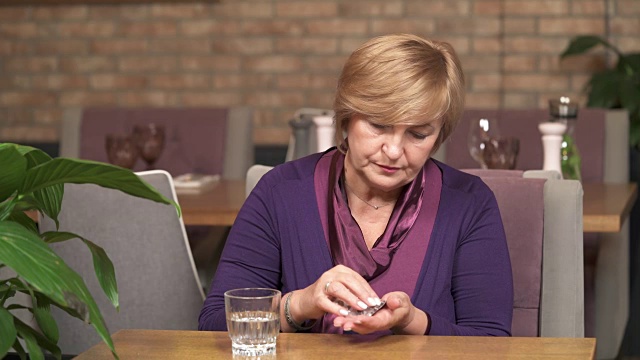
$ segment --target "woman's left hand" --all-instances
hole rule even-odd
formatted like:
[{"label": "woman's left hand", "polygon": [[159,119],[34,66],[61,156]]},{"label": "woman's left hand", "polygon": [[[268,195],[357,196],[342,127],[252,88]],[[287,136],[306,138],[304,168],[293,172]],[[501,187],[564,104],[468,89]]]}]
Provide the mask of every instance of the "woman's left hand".
[{"label": "woman's left hand", "polygon": [[[339,316],[335,318],[333,324],[337,327],[341,327],[346,331],[354,331],[361,334],[368,334],[373,332],[392,329],[395,333],[411,333],[420,331],[407,331],[407,329],[422,329],[422,335],[427,325],[427,317],[425,313],[412,304],[409,296],[403,292],[391,292],[381,298],[386,301],[386,305],[372,316],[363,315],[355,316]],[[425,322],[423,325],[415,322]]]}]

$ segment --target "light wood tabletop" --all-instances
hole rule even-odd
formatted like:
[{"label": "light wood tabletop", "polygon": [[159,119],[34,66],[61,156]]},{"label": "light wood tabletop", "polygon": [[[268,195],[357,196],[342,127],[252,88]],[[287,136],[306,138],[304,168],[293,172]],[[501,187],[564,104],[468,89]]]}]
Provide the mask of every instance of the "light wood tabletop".
[{"label": "light wood tabletop", "polygon": [[[193,193],[189,194],[179,193],[178,197],[183,213],[183,217],[185,225],[200,225],[231,226],[235,219],[245,199],[245,180],[222,180],[214,186],[199,193]],[[584,183],[583,216],[584,232],[619,232],[624,221],[628,215],[637,197],[637,184],[633,183],[622,184]]]},{"label": "light wood tabletop", "polygon": [[[463,359],[467,360],[482,359],[594,359],[596,341],[592,338],[533,338],[455,337],[391,335],[372,340],[363,340],[351,335],[315,334],[299,334],[283,333],[278,336],[276,356],[261,357],[261,359],[287,360],[292,359],[320,360],[339,359],[359,360],[386,359]],[[231,351],[231,342],[226,332],[209,332],[162,330],[120,330],[113,337],[120,359],[233,359]],[[105,344],[101,343],[79,355],[76,359],[106,360],[114,359]]]}]

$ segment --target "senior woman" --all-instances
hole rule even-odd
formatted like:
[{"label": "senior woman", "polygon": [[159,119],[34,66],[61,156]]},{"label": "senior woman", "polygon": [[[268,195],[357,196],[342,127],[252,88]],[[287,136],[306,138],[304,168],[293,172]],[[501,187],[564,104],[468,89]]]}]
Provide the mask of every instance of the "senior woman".
[{"label": "senior woman", "polygon": [[[315,154],[276,167],[262,178],[241,209],[229,235],[213,282],[199,319],[200,330],[226,330],[223,293],[232,288],[255,287],[278,288],[284,293],[281,308],[281,331],[381,333],[445,335],[510,335],[513,299],[511,267],[502,222],[494,195],[479,178],[463,173],[429,158],[455,128],[464,105],[464,77],[459,60],[449,44],[406,34],[377,37],[366,42],[348,58],[339,79],[334,105],[338,146],[323,153]],[[347,310],[365,310],[383,302],[387,304],[373,316],[353,315]]]}]

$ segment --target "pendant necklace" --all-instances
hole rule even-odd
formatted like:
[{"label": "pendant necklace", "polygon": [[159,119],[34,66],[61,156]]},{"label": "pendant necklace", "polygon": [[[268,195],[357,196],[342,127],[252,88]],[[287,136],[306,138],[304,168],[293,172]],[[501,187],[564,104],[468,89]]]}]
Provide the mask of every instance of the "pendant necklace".
[{"label": "pendant necklace", "polygon": [[349,189],[354,196],[363,202],[367,205],[377,210],[382,207],[388,206],[389,205],[393,203],[389,203],[381,205],[374,205],[365,200],[358,195],[347,185],[346,181],[344,181],[344,184],[347,189]]}]

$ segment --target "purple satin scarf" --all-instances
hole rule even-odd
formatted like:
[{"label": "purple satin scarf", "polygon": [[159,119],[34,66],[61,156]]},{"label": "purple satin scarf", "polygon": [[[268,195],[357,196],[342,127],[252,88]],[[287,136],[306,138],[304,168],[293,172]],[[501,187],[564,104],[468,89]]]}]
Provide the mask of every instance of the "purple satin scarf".
[{"label": "purple satin scarf", "polygon": [[424,166],[414,180],[405,186],[398,200],[395,205],[384,233],[377,240],[370,251],[367,246],[360,227],[352,216],[345,194],[341,176],[344,164],[344,155],[336,150],[332,157],[329,172],[327,195],[328,227],[328,235],[329,245],[334,265],[342,264],[356,271],[368,281],[385,272],[388,268],[395,251],[405,238],[415,222],[421,208],[425,184]]}]

